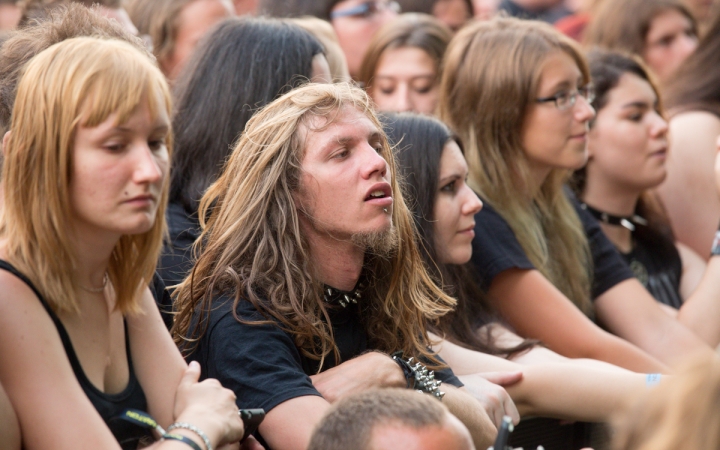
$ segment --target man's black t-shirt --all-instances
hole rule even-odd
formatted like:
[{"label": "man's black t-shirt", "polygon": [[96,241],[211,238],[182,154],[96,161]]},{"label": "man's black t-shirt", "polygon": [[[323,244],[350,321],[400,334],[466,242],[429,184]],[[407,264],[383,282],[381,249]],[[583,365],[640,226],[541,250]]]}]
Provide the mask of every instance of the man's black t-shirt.
[{"label": "man's black t-shirt", "polygon": [[[472,262],[476,270],[482,287],[487,291],[495,277],[506,270],[514,268],[523,269],[535,269],[522,248],[510,226],[494,208],[485,202],[483,209],[475,215],[475,237],[472,244],[473,249]],[[592,256],[593,270],[591,296],[593,300],[617,284],[627,279],[633,278],[633,274],[614,247],[604,234],[596,220],[573,199],[572,201],[579,216],[588,239]]]},{"label": "man's black t-shirt", "polygon": [[[301,396],[311,395],[320,396],[319,392],[314,388],[309,376],[317,372],[318,362],[302,355],[295,345],[291,335],[275,324],[255,325],[239,323],[233,316],[232,309],[233,300],[228,297],[221,297],[215,301],[210,312],[207,330],[199,341],[197,347],[187,360],[197,360],[202,368],[202,378],[217,378],[224,387],[234,390],[239,408],[263,408],[267,412],[282,402]],[[360,321],[358,305],[352,304],[346,308],[331,309],[330,315],[334,336],[342,361],[346,361],[369,350],[367,334]],[[249,301],[240,301],[237,310],[238,316],[250,321],[265,320]],[[448,369],[436,372],[436,379],[460,387],[463,383]],[[323,371],[336,365],[331,353]]]}]

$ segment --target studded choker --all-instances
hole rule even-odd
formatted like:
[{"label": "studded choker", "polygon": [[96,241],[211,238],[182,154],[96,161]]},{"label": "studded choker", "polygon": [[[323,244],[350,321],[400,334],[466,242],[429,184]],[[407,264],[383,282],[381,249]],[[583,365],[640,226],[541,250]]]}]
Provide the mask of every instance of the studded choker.
[{"label": "studded choker", "polygon": [[598,220],[601,222],[612,225],[621,226],[626,228],[631,231],[635,231],[636,225],[646,226],[648,223],[646,219],[636,214],[629,216],[621,216],[613,215],[609,213],[601,211],[590,206],[585,203],[580,203],[581,208],[586,210]]},{"label": "studded choker", "polygon": [[350,291],[343,291],[324,284],[323,291],[323,297],[325,302],[332,305],[339,305],[345,309],[350,304],[357,304],[357,302],[361,297],[362,291],[365,287],[364,283],[359,282],[354,289]]}]

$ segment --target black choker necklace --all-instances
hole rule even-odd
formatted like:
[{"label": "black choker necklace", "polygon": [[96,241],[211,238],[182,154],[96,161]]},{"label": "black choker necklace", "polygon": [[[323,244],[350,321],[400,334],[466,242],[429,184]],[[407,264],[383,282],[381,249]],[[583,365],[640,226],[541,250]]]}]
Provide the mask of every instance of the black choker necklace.
[{"label": "black choker necklace", "polygon": [[620,216],[614,215],[601,211],[590,206],[583,202],[580,204],[581,208],[586,210],[592,214],[597,220],[610,225],[622,226],[631,231],[635,231],[636,225],[646,226],[648,224],[646,219],[636,214],[629,216]]},{"label": "black choker necklace", "polygon": [[358,282],[355,288],[351,291],[343,291],[324,284],[323,292],[324,301],[329,304],[338,304],[345,309],[350,304],[357,304],[357,300],[361,299],[361,293],[365,286],[362,282]]}]

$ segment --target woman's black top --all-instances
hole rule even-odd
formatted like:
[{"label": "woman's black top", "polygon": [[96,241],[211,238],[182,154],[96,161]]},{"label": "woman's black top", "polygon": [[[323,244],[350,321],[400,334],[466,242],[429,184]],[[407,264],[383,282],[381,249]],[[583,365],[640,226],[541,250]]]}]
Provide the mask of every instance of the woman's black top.
[{"label": "woman's black top", "polygon": [[633,248],[631,252],[622,254],[636,277],[646,288],[657,301],[677,309],[682,306],[683,301],[680,295],[680,282],[682,274],[682,262],[678,251],[673,241],[665,236],[641,224],[635,224],[636,230],[632,233],[633,239]]},{"label": "woman's black top", "polygon": [[[129,373],[129,379],[128,384],[122,392],[115,394],[107,394],[96,388],[86,376],[78,359],[69,336],[61,321],[29,279],[6,261],[0,259],[0,269],[5,270],[16,276],[30,287],[48,313],[56,327],[72,368],[79,383],[85,393],[124,450],[137,450],[140,439],[150,436],[148,431],[129,422],[117,418],[125,409],[130,408],[143,411],[147,411],[147,401],[141,386],[135,375],[131,358],[127,327],[125,321],[125,342]],[[82,440],[82,435],[77,437]]]},{"label": "woman's black top", "polygon": [[[475,237],[472,244],[473,251],[472,262],[482,287],[487,291],[495,277],[505,271],[513,268],[530,270],[535,268],[520,244],[510,226],[505,220],[488,202],[484,202],[484,208],[475,215]],[[575,199],[571,196],[571,200],[580,219],[590,246],[593,270],[592,277],[591,296],[593,300],[622,281],[634,277],[613,245],[603,233],[597,221],[586,211],[581,208]]]}]

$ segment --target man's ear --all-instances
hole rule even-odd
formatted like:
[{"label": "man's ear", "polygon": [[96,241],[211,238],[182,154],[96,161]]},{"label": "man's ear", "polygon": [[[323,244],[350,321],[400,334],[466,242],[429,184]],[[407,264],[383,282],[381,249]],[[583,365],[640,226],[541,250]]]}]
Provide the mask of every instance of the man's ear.
[{"label": "man's ear", "polygon": [[7,131],[4,136],[2,142],[2,155],[4,158],[5,154],[5,150],[9,141],[11,135],[11,131]]}]

